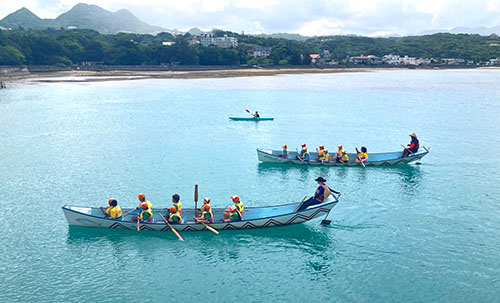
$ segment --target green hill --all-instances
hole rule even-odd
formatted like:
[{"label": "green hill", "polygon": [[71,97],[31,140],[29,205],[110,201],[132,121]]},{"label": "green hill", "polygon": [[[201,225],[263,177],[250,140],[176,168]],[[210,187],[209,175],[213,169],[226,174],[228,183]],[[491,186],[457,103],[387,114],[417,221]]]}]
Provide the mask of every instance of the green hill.
[{"label": "green hill", "polygon": [[42,19],[37,16],[27,9],[23,8],[7,16],[0,21],[0,26],[11,28],[16,28],[20,27],[33,29],[56,28],[63,28],[74,27],[82,29],[91,29],[103,33],[109,33],[126,32],[146,34],[162,32],[168,30],[160,27],[150,25],[142,21],[126,10],[120,10],[116,12],[111,12],[101,8],[99,6],[80,3],[76,5],[70,10],[62,14],[55,19]]}]

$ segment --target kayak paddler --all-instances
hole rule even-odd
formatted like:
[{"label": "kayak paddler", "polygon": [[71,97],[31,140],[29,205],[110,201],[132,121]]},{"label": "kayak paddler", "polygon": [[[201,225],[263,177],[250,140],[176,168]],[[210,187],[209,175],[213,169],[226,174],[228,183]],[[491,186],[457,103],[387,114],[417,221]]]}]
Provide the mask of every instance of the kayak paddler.
[{"label": "kayak paddler", "polygon": [[260,115],[257,110],[254,115],[253,113],[254,118],[259,119],[260,119]]},{"label": "kayak paddler", "polygon": [[330,161],[330,154],[329,156],[328,151],[329,150],[325,149],[324,148],[323,153],[321,157],[319,157],[319,161],[323,164],[325,163],[329,163]]},{"label": "kayak paddler", "polygon": [[354,162],[362,162],[366,163],[368,160],[367,148],[363,146],[362,148],[361,146],[361,152],[358,153],[358,158],[354,160],[356,161]]},{"label": "kayak paddler", "polygon": [[227,207],[223,214],[224,220],[224,221],[228,222],[229,221],[238,221],[242,219],[243,209],[244,211],[244,206],[242,202],[240,201],[240,197],[236,195],[234,196],[230,196],[234,204],[234,207],[228,206]]},{"label": "kayak paddler", "polygon": [[319,177],[315,179],[319,185],[313,197],[306,201],[304,201],[297,211],[300,211],[305,209],[310,206],[322,203],[330,196],[332,192],[337,194],[340,195],[341,193],[334,190],[330,188],[325,184],[326,180],[322,177]]},{"label": "kayak paddler", "polygon": [[122,211],[120,207],[121,206],[118,206],[117,200],[113,198],[110,198],[108,201],[109,207],[105,210],[104,211],[104,207],[100,207],[101,210],[105,216],[105,217],[113,219],[121,219],[122,217]]},{"label": "kayak paddler", "polygon": [[419,146],[419,141],[415,133],[412,133],[408,135],[411,137],[411,140],[409,144],[407,146],[409,147],[404,149],[401,157],[403,158],[409,156],[410,154],[414,154],[418,152]]}]

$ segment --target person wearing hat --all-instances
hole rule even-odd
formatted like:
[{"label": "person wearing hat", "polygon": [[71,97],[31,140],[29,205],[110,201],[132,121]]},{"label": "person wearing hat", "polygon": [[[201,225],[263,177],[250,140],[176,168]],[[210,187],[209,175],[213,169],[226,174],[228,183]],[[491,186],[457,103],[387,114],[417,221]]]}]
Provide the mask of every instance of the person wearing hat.
[{"label": "person wearing hat", "polygon": [[355,162],[362,162],[366,163],[368,161],[368,157],[367,148],[363,146],[362,148],[361,146],[361,152],[358,153],[358,156],[356,160],[355,158]]},{"label": "person wearing hat", "polygon": [[[139,219],[144,222],[148,223],[152,223],[153,215],[152,209],[149,207],[148,203],[144,202],[143,201],[140,205],[140,206],[142,210],[140,214],[138,215],[138,219]],[[136,219],[137,221],[137,218]]]},{"label": "person wearing hat", "polygon": [[151,212],[151,217],[152,215],[152,204],[147,199],[146,201],[145,195],[144,193],[140,193],[138,194],[137,195],[137,199],[138,198],[140,202],[139,206],[130,212],[130,214],[133,214],[132,219],[133,221],[137,221],[139,219],[137,218],[142,218],[142,213],[144,210],[143,203],[148,207],[145,209],[149,209]]},{"label": "person wearing hat", "polygon": [[170,215],[168,221],[171,223],[178,224],[182,222],[182,217],[177,210],[178,209],[174,206],[171,206],[169,209]]},{"label": "person wearing hat", "polygon": [[283,149],[282,153],[279,156],[279,157],[286,158],[290,157],[289,156],[289,152],[287,148],[287,146],[285,143],[282,147]]},{"label": "person wearing hat", "polygon": [[[182,203],[180,201],[180,196],[178,194],[174,194],[172,197],[172,206],[174,206],[179,214],[182,216]],[[164,209],[168,210],[171,208],[166,208]]]},{"label": "person wearing hat", "polygon": [[340,195],[341,193],[334,190],[330,188],[325,184],[326,180],[322,177],[319,177],[315,179],[319,185],[313,197],[312,197],[306,201],[304,201],[298,209],[297,211],[300,211],[305,209],[310,206],[322,203],[330,196],[332,192],[337,194]]},{"label": "person wearing hat", "polygon": [[325,149],[324,148],[323,153],[321,157],[319,157],[318,162],[319,160],[322,164],[326,163],[329,163],[330,161],[330,154],[329,156],[328,151],[329,150]]},{"label": "person wearing hat", "polygon": [[204,205],[202,206],[201,211],[202,212],[200,217],[195,217],[195,220],[199,223],[203,222],[204,223],[212,223],[214,222],[212,210],[210,204],[210,198],[206,197],[208,198],[204,198],[203,201]]},{"label": "person wearing hat", "polygon": [[236,196],[231,196],[231,198],[234,204],[234,208],[230,206],[227,206],[227,207],[223,214],[224,220],[224,221],[228,222],[229,221],[238,221],[242,219],[243,209],[244,211],[244,206],[242,202],[240,200],[239,196],[235,195]]},{"label": "person wearing hat", "polygon": [[411,141],[407,146],[409,147],[404,149],[401,157],[403,158],[409,156],[410,154],[414,154],[418,152],[419,146],[419,141],[415,133],[411,133],[409,136],[411,137]]},{"label": "person wearing hat", "polygon": [[316,148],[317,154],[318,156],[316,160],[319,161],[324,154],[324,145],[320,145],[319,148],[320,149]]},{"label": "person wearing hat", "polygon": [[308,148],[304,146],[302,149],[302,152],[296,158],[301,161],[304,162],[309,162],[310,160],[310,155],[307,149]]},{"label": "person wearing hat", "polygon": [[121,219],[122,217],[122,211],[120,207],[117,203],[117,200],[113,198],[110,198],[108,201],[109,207],[105,210],[104,211],[104,207],[100,207],[101,210],[105,216],[105,217],[115,219]]},{"label": "person wearing hat", "polygon": [[335,154],[335,162],[338,163],[342,163],[344,164],[348,162],[349,161],[349,157],[343,148],[343,146],[341,145],[338,146],[338,150]]}]

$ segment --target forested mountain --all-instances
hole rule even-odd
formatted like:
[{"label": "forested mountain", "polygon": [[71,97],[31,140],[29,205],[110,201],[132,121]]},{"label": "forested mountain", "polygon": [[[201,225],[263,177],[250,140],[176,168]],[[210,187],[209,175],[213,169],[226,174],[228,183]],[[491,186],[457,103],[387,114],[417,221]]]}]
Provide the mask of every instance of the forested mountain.
[{"label": "forested mountain", "polygon": [[[375,38],[356,36],[335,36],[315,37],[302,41],[279,38],[269,38],[238,34],[220,30],[212,31],[215,36],[227,35],[238,38],[239,45],[235,48],[223,48],[215,46],[206,47],[192,43],[194,37],[189,34],[175,36],[169,33],[162,33],[155,35],[122,33],[106,35],[93,30],[75,30],[53,29],[37,30],[16,29],[0,31],[0,65],[70,65],[85,62],[94,62],[111,65],[155,65],[164,64],[197,65],[239,65],[243,64],[254,65],[299,65],[310,64],[310,54],[328,50],[333,60],[344,60],[349,56],[370,55],[382,56],[388,54],[414,57],[433,58],[438,62],[442,58],[460,58],[477,62],[486,61],[490,59],[500,57],[500,39],[495,36],[487,37],[478,35],[456,34],[438,34],[423,36],[388,38]],[[253,58],[252,53],[255,48],[260,46],[273,47],[268,58]],[[165,41],[176,42],[172,45],[163,45]]]},{"label": "forested mountain", "polygon": [[71,10],[62,14],[55,19],[42,19],[37,16],[27,9],[23,8],[7,16],[0,21],[0,26],[11,28],[41,29],[50,28],[71,28],[90,29],[95,30],[101,33],[113,33],[122,32],[143,33],[148,34],[169,31],[161,27],[149,25],[136,17],[128,11],[123,9],[116,12],[111,12],[94,5],[80,4],[75,5]]}]

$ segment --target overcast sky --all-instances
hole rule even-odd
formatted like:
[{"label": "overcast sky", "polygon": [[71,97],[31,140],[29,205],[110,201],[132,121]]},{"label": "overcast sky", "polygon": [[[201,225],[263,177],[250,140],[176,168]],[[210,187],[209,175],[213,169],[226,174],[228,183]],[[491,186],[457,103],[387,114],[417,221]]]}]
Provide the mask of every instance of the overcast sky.
[{"label": "overcast sky", "polygon": [[491,27],[500,25],[500,0],[290,0],[119,0],[3,0],[0,9],[0,19],[12,12],[24,6],[42,18],[54,18],[80,2],[97,5],[108,10],[114,11],[125,8],[147,23],[173,29],[187,30],[195,26],[205,30],[217,28],[238,32],[255,33],[274,33],[278,32],[297,33],[305,35],[349,34],[376,36],[399,34],[403,35],[419,33],[427,30],[442,29],[450,29],[454,27]]}]

